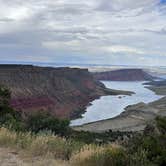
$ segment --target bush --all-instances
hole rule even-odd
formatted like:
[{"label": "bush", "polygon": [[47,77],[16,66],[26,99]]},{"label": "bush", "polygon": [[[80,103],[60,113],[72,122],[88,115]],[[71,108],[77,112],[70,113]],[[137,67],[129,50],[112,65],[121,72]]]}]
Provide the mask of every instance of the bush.
[{"label": "bush", "polygon": [[81,152],[71,158],[71,164],[75,166],[79,165],[80,166],[117,166],[126,166],[128,161],[127,156],[127,155],[124,149],[120,147],[111,145],[107,145],[107,147],[101,146],[94,146],[91,145],[87,146],[80,151]]},{"label": "bush", "polygon": [[23,124],[21,120],[21,114],[13,109],[14,108],[11,108],[9,104],[10,96],[10,91],[6,88],[2,86],[0,86],[0,124],[1,126],[5,126],[12,129],[17,130],[22,130],[23,128]]},{"label": "bush", "polygon": [[9,100],[11,96],[11,94],[9,90],[5,87],[1,85],[0,88],[0,105],[3,106],[8,106],[9,104]]},{"label": "bush", "polygon": [[162,166],[166,165],[166,134],[165,130],[166,122],[166,117],[157,117],[156,120],[156,126],[150,127],[152,129],[147,132],[144,132],[142,135],[138,134],[132,139],[130,141],[127,145],[127,148],[131,163],[132,166],[135,165],[143,165],[148,166],[146,165],[153,166]]},{"label": "bush", "polygon": [[63,136],[68,133],[69,127],[69,122],[70,124],[69,120],[65,120],[56,118],[47,113],[43,112],[40,112],[29,116],[26,122],[26,127],[28,131],[31,131],[37,133],[41,131],[45,131],[44,130],[53,132],[54,134],[58,134]]},{"label": "bush", "polygon": [[157,116],[156,121],[157,126],[161,133],[165,135],[166,133],[166,117],[158,117]]}]

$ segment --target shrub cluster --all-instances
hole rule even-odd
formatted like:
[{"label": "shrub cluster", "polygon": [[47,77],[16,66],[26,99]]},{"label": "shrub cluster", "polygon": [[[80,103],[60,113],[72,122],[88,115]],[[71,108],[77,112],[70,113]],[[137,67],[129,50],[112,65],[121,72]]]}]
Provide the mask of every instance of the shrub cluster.
[{"label": "shrub cluster", "polygon": [[154,124],[148,125],[147,126],[145,129],[143,134],[136,134],[128,143],[126,147],[131,163],[135,163],[133,164],[137,166],[141,165],[156,166],[162,166],[166,165],[166,117],[157,117]]},{"label": "shrub cluster", "polygon": [[28,119],[26,121],[26,129],[29,131],[36,133],[43,131],[50,131],[55,134],[62,135],[60,136],[65,136],[68,132],[69,131],[69,127],[70,121],[68,120],[63,119],[59,119],[55,117],[50,115],[49,113],[43,112],[39,112],[37,113],[32,115],[28,117]]}]

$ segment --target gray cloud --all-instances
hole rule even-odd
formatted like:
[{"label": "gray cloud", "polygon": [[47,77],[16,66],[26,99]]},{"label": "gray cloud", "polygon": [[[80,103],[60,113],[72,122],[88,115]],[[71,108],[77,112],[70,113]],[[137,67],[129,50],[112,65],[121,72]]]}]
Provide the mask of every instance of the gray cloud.
[{"label": "gray cloud", "polygon": [[13,19],[5,18],[0,18],[0,22],[8,22],[15,21]]},{"label": "gray cloud", "polygon": [[98,9],[104,10],[115,11],[127,10],[131,9],[142,8],[147,8],[147,7],[155,5],[159,3],[161,1],[159,0],[141,0],[137,1],[129,0],[101,0],[100,5],[99,3]]},{"label": "gray cloud", "polygon": [[9,1],[0,0],[0,58],[3,60],[13,60],[38,61],[49,61],[53,62],[69,60],[76,62],[107,63],[113,64],[124,63],[152,65],[152,59],[160,58],[155,63],[166,65],[166,50],[165,46],[166,40],[166,21],[165,4],[160,4],[158,0],[142,0],[138,1],[128,0],[92,0],[88,1],[68,0],[58,0],[54,1],[50,0],[42,0],[38,1],[32,0],[28,0],[24,2],[21,0],[7,0]]}]

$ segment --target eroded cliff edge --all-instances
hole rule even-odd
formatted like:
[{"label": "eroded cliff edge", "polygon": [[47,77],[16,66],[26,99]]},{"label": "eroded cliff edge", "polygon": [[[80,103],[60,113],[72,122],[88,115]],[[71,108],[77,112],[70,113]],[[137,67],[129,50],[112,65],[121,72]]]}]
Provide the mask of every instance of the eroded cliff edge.
[{"label": "eroded cliff edge", "polygon": [[88,104],[88,103],[101,96],[109,94],[114,94],[125,93],[129,94],[131,93],[109,90],[100,82],[94,79],[87,69],[69,68],[66,67],[64,68],[38,67],[29,65],[0,65],[0,84],[7,86],[11,91],[12,100],[11,98],[11,104],[17,111],[22,111],[23,115],[31,114],[33,112],[41,110],[49,111],[54,115],[64,118],[68,118],[72,119],[79,116],[82,111]]},{"label": "eroded cliff edge", "polygon": [[103,80],[118,81],[151,81],[157,78],[155,77],[154,77],[149,74],[142,69],[120,69],[116,70],[102,72],[99,72],[93,73],[94,77],[99,80]]}]

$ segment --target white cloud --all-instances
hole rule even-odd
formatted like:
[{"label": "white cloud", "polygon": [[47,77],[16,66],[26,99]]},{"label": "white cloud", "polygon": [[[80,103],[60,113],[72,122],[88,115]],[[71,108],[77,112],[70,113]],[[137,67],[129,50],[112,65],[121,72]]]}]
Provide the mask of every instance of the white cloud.
[{"label": "white cloud", "polygon": [[80,42],[77,40],[74,40],[70,41],[44,41],[42,44],[43,46],[49,49],[59,50],[59,49],[63,51],[64,50],[74,50],[79,51],[80,47]]},{"label": "white cloud", "polygon": [[[76,55],[75,58],[79,60],[85,58],[88,62],[88,59],[95,62],[102,60],[103,63],[108,63],[108,59],[110,59],[110,63],[117,63],[119,58],[119,63],[126,63],[130,59],[131,63],[136,64],[141,63],[150,64],[155,57],[161,58],[157,61],[166,64],[166,49],[165,45],[166,41],[166,14],[164,11],[166,5],[159,4],[159,0],[141,0],[137,1],[131,0],[91,0],[87,1],[69,0],[58,0],[54,1],[50,0],[39,0],[41,1],[29,0],[25,1],[19,0],[0,0],[0,57],[6,55],[7,59],[10,55],[10,59],[16,59],[18,53],[20,56],[24,50],[29,56],[32,61],[44,53],[47,58],[44,59],[60,60],[59,53],[63,60],[71,55]],[[13,54],[11,56],[11,49]]]},{"label": "white cloud", "polygon": [[114,53],[126,53],[124,54],[128,53],[139,54],[144,54],[144,52],[138,49],[126,46],[114,45],[116,46],[105,47],[104,50],[109,51],[111,54],[111,52]]}]

